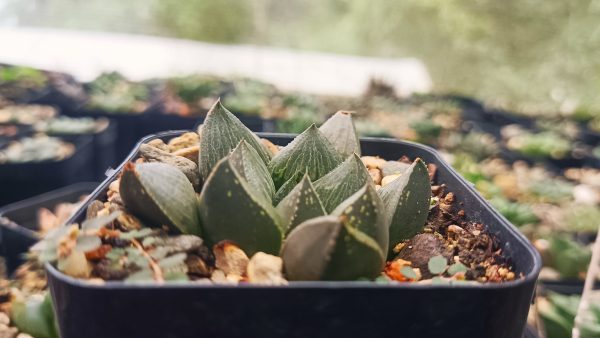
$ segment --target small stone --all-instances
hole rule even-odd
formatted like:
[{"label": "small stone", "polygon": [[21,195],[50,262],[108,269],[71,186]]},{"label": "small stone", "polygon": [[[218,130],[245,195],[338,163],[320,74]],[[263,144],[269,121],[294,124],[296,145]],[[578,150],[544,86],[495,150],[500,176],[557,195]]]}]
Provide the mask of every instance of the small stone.
[{"label": "small stone", "polygon": [[195,163],[197,163],[199,158],[199,145],[195,145],[197,146],[193,146],[181,149],[178,150],[173,152],[173,155],[184,157],[194,162]]},{"label": "small stone", "polygon": [[283,262],[281,258],[261,252],[257,252],[250,260],[247,269],[248,280],[253,283],[269,285],[284,285],[288,283],[283,277],[282,272]]},{"label": "small stone", "polygon": [[20,333],[15,337],[18,338],[34,338],[30,335],[25,333]]},{"label": "small stone", "polygon": [[196,275],[203,277],[207,277],[211,276],[211,269],[200,257],[193,255],[188,255],[186,259],[186,264],[188,267],[188,273]]},{"label": "small stone", "polygon": [[156,139],[149,141],[147,144],[158,149],[165,151],[169,151],[169,147],[166,145],[162,139]]},{"label": "small stone", "polygon": [[279,147],[268,140],[266,139],[260,139],[261,142],[273,156],[277,154],[279,151]]},{"label": "small stone", "polygon": [[375,185],[376,192],[377,191],[379,190],[383,187],[380,185]]},{"label": "small stone", "polygon": [[380,170],[378,169],[368,169],[369,174],[376,185],[381,185],[382,178],[382,174]]},{"label": "small stone", "polygon": [[373,156],[362,156],[361,159],[364,165],[369,169],[382,169],[384,165],[385,165],[387,161],[381,158]]},{"label": "small stone", "polygon": [[195,188],[199,187],[200,181],[200,176],[197,164],[187,158],[169,153],[153,147],[146,144],[142,144],[139,149],[140,151],[140,155],[148,162],[160,162],[174,166],[183,172]]},{"label": "small stone", "polygon": [[10,323],[10,319],[9,319],[8,315],[2,312],[0,312],[0,324],[8,325]]},{"label": "small stone", "polygon": [[388,184],[390,183],[401,176],[401,174],[393,174],[395,175],[391,175],[383,177],[382,182],[381,180],[381,185],[384,187]]},{"label": "small stone", "polygon": [[172,152],[172,153],[182,149],[190,147],[199,145],[200,138],[198,134],[193,132],[186,132],[178,137],[171,139],[168,143],[168,151]]},{"label": "small stone", "polygon": [[222,241],[213,246],[213,252],[215,256],[215,266],[227,275],[231,274],[241,276],[245,275],[249,260],[244,251],[231,241]]},{"label": "small stone", "polygon": [[8,325],[4,324],[0,324],[0,338],[13,338],[17,335],[18,331],[18,329],[14,327],[9,327]]}]

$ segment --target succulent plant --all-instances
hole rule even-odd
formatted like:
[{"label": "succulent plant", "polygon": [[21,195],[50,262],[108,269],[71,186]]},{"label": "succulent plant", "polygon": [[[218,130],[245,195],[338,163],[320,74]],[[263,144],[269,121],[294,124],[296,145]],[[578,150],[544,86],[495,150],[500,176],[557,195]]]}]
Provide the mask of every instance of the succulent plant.
[{"label": "succulent plant", "polygon": [[[197,187],[198,198],[188,176],[182,172],[181,161],[173,154],[163,163],[131,163],[124,167],[119,190],[126,210],[154,225],[166,225],[180,233],[200,235],[208,246],[218,246],[232,241],[249,256],[262,252],[281,256],[287,277],[292,280],[355,280],[360,278],[375,279],[382,271],[390,248],[413,235],[423,228],[428,213],[431,191],[428,170],[419,158],[411,165],[402,165],[401,175],[378,192],[360,157],[360,146],[350,113],[338,112],[320,128],[312,125],[287,145],[279,150],[273,158],[267,147],[218,101],[208,113],[200,132],[198,168],[204,184]],[[145,160],[157,160],[146,151],[141,152]]]}]

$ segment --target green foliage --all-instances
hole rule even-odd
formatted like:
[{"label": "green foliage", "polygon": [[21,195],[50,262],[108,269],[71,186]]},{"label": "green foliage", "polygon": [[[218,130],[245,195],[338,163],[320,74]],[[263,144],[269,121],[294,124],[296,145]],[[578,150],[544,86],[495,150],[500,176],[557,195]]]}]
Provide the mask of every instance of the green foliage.
[{"label": "green foliage", "polygon": [[44,295],[37,295],[26,298],[20,295],[11,301],[10,316],[13,324],[22,332],[33,336],[37,338],[58,338],[59,336],[52,307],[52,302],[49,292]]},{"label": "green foliage", "polygon": [[521,226],[527,224],[533,224],[539,222],[539,218],[535,215],[528,204],[521,203],[517,202],[512,202],[504,198],[500,197],[493,197],[490,201],[495,208],[505,217],[512,223],[517,226]]},{"label": "green foliage", "polygon": [[581,278],[585,273],[591,259],[591,249],[576,242],[563,235],[552,236],[550,240],[550,246],[549,250],[552,262],[551,261],[551,266],[555,268],[560,273],[563,278],[570,278],[574,279]]},{"label": "green foliage", "polygon": [[582,205],[572,205],[566,212],[565,216],[566,225],[570,231],[580,232],[595,233],[600,225],[600,207],[596,206]]},{"label": "green foliage", "polygon": [[89,83],[90,100],[88,107],[94,109],[99,109],[110,112],[135,113],[141,113],[147,107],[150,94],[149,90],[143,83],[134,83],[129,81],[119,73],[115,72],[103,73],[94,80]]}]

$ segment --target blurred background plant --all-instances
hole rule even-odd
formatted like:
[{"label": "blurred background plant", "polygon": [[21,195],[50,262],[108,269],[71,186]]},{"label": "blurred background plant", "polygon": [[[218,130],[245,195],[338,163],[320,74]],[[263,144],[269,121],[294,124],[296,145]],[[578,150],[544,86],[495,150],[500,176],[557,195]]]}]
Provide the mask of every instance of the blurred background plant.
[{"label": "blurred background plant", "polygon": [[0,4],[0,24],[13,24],[163,35],[210,42],[255,44],[350,54],[390,57],[417,57],[425,62],[431,73],[437,90],[468,93],[494,104],[529,113],[552,112],[578,115],[586,121],[599,121],[600,59],[593,53],[600,48],[600,0],[551,1],[537,0],[520,1],[468,0],[446,1],[441,0],[373,1],[349,0],[292,0],[283,2],[270,0],[192,0],[188,1],[168,0],[89,0],[85,1],[65,0],[2,0]]}]

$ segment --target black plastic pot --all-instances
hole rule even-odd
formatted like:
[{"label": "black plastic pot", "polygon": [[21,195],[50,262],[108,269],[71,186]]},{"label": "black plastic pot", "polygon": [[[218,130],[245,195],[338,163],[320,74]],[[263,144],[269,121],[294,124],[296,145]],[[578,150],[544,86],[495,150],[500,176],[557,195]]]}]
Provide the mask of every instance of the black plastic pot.
[{"label": "black plastic pot", "polygon": [[93,147],[93,161],[90,162],[87,170],[93,174],[91,179],[98,180],[103,180],[106,176],[105,174],[108,169],[117,165],[121,161],[117,158],[116,151],[118,135],[118,131],[116,123],[112,120],[106,120],[108,123],[105,128],[97,132],[86,134],[74,134],[52,133],[47,133],[51,136],[57,136],[70,141],[84,135],[92,137]]},{"label": "black plastic pot", "polygon": [[78,182],[93,180],[93,174],[90,170],[90,163],[93,163],[93,141],[91,136],[79,136],[70,141],[75,145],[76,151],[69,157],[59,161],[50,161],[19,163],[9,163],[0,165],[0,206],[17,201]]},{"label": "black plastic pot", "polygon": [[[132,285],[119,282],[107,282],[103,285],[96,285],[64,275],[50,264],[46,265],[52,295],[62,338],[85,337],[296,337],[376,337],[391,336],[414,337],[461,337],[510,338],[522,336],[541,263],[539,255],[526,238],[493,208],[431,148],[414,143],[383,139],[362,139],[363,154],[379,155],[389,159],[397,159],[404,155],[421,158],[438,166],[437,181],[445,183],[464,209],[470,220],[483,222],[489,231],[497,237],[505,253],[510,257],[517,272],[523,276],[520,280],[500,284],[462,285],[434,285],[412,284],[387,285],[370,282],[291,282],[288,286],[274,287],[251,285],[228,286],[224,285],[175,284],[159,285],[152,284]],[[108,186],[118,175],[117,171],[90,196],[90,201],[104,196]],[[286,144],[293,138],[289,135],[273,134],[258,134],[280,145]],[[147,137],[142,142],[158,138],[167,139],[178,135],[184,131],[173,131]],[[81,222],[85,216],[86,203],[69,222]],[[128,160],[135,159],[137,148],[130,153]]]},{"label": "black plastic pot", "polygon": [[75,184],[34,197],[7,205],[0,209],[0,218],[4,218],[0,223],[0,254],[6,259],[8,272],[11,273],[22,263],[22,254],[28,251],[29,247],[39,240],[37,212],[41,208],[46,208],[51,210],[57,205],[64,202],[73,203],[79,201],[80,197],[84,195],[89,195],[100,184],[91,182],[83,182]]}]

